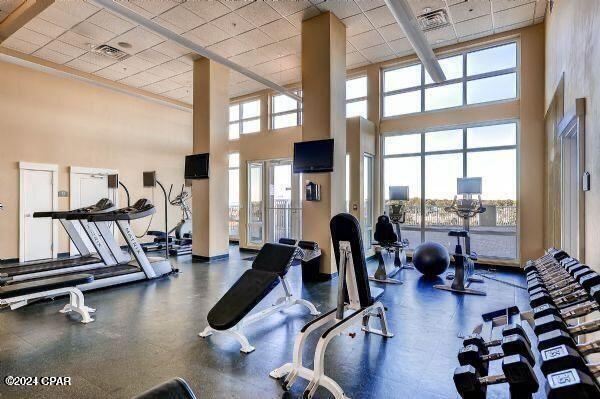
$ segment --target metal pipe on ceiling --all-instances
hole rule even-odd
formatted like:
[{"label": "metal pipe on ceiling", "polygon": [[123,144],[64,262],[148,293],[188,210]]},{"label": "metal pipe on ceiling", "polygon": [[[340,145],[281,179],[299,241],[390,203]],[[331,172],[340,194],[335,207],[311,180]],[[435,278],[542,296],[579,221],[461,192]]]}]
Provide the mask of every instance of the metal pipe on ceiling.
[{"label": "metal pipe on ceiling", "polygon": [[410,6],[406,0],[384,0],[399,26],[401,27],[423,65],[435,83],[440,83],[446,80],[445,75],[431,47],[419,25]]},{"label": "metal pipe on ceiling", "polygon": [[92,2],[113,12],[161,36],[166,39],[174,42],[190,51],[221,64],[262,84],[270,88],[279,93],[284,94],[302,103],[302,98],[294,92],[263,77],[246,68],[241,66],[214,52],[196,44],[188,39],[185,38],[138,14],[113,0],[91,0]]}]

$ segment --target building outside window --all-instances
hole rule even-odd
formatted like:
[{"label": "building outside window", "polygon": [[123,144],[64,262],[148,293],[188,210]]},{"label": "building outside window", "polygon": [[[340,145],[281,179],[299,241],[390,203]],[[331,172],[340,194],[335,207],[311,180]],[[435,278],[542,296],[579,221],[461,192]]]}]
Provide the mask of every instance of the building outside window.
[{"label": "building outside window", "polygon": [[[284,94],[279,94],[271,96],[271,129],[273,130],[302,125],[302,103]],[[296,94],[301,95],[301,91],[295,91]]]},{"label": "building outside window", "polygon": [[367,117],[367,76],[361,76],[346,80],[346,117],[350,117],[361,116],[366,119]]},{"label": "building outside window", "polygon": [[241,134],[246,134],[260,132],[260,121],[261,103],[260,99],[255,99],[232,104],[229,106],[229,140],[238,140]]}]

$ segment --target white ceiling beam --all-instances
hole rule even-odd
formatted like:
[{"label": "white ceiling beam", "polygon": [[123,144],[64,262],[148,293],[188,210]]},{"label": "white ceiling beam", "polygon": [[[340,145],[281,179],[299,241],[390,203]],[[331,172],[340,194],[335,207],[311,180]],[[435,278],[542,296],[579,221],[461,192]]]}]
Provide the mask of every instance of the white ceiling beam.
[{"label": "white ceiling beam", "polygon": [[401,27],[423,65],[435,83],[440,83],[446,80],[444,73],[431,47],[419,25],[410,6],[406,0],[384,0],[399,26]]},{"label": "white ceiling beam", "polygon": [[92,0],[92,2],[113,12],[161,36],[166,39],[174,42],[192,52],[221,64],[262,84],[270,88],[279,93],[284,94],[302,103],[302,97],[290,90],[267,79],[240,65],[233,62],[228,59],[189,40],[136,13],[128,8],[112,0]]}]

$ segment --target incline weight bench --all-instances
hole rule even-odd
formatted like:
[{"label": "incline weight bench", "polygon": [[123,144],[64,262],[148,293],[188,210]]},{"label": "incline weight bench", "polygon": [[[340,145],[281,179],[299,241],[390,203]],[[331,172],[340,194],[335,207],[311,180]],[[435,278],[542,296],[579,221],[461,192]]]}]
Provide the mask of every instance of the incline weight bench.
[{"label": "incline weight bench", "polygon": [[30,281],[2,286],[0,286],[0,305],[7,305],[13,310],[19,308],[28,304],[31,300],[58,296],[66,294],[70,295],[70,302],[59,312],[64,313],[74,312],[79,314],[82,318],[81,323],[88,323],[93,321],[90,315],[95,309],[85,306],[83,293],[77,287],[77,285],[91,283],[95,278],[89,274],[74,274]]},{"label": "incline weight bench", "polygon": [[[208,314],[207,319],[209,325],[198,335],[204,338],[216,333],[228,334],[237,340],[241,346],[241,352],[249,353],[255,350],[244,334],[243,328],[275,313],[295,305],[302,305],[309,309],[311,316],[320,314],[311,302],[294,296],[291,291],[289,283],[286,279],[286,275],[294,259],[300,252],[299,248],[290,245],[271,243],[266,243],[259,252],[252,264],[252,268],[246,271],[214,306]],[[281,281],[284,293],[271,307],[247,317],[245,316],[280,283]]]}]

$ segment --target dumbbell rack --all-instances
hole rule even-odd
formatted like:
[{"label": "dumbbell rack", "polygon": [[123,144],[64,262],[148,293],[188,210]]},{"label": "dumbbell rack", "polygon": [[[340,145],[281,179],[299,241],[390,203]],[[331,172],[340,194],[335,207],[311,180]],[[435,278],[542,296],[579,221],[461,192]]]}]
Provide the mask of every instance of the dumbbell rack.
[{"label": "dumbbell rack", "polygon": [[[600,318],[592,314],[600,310],[600,275],[589,267],[582,264],[562,250],[551,249],[543,256],[524,265],[527,276],[527,288],[530,298],[531,310],[519,313],[519,324],[512,323],[514,309],[504,315],[496,314],[474,329],[474,334],[465,338],[458,357],[461,366],[455,370],[454,379],[459,394],[464,398],[486,398],[487,385],[507,383],[512,398],[544,397],[545,393],[549,399],[585,398],[600,398],[600,387],[597,379],[600,375],[600,364],[591,363],[587,357],[591,354],[600,353],[600,340],[582,343],[580,339],[587,334],[600,331]],[[503,374],[488,376],[490,362],[502,360]],[[494,328],[502,326],[502,338],[492,340]],[[538,381],[537,375],[543,376],[543,381]],[[483,337],[489,333],[487,342]]]}]

